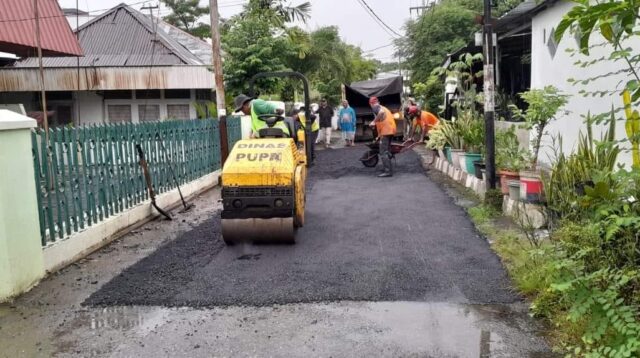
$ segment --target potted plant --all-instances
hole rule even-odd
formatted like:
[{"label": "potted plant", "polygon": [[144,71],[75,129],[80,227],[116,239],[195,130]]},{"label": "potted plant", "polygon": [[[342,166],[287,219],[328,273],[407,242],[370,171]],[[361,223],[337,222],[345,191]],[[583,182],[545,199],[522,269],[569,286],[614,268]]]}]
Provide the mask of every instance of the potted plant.
[{"label": "potted plant", "polygon": [[508,180],[519,180],[519,171],[526,167],[529,162],[529,152],[519,147],[519,143],[515,131],[515,127],[511,126],[508,130],[500,130],[496,132],[496,166],[500,180],[500,185],[503,195],[509,194]]},{"label": "potted plant", "polygon": [[450,159],[451,164],[458,168],[459,168],[459,155],[463,150],[463,141],[459,130],[459,126],[456,122],[450,121],[441,121],[441,130],[445,139],[446,143],[449,147]]},{"label": "potted plant", "polygon": [[442,126],[439,122],[437,125],[432,128],[429,132],[429,139],[426,144],[427,149],[433,150],[437,150],[441,158],[445,157],[445,153],[444,151],[447,144],[446,138],[442,130]]},{"label": "potted plant", "polygon": [[517,201],[521,199],[520,196],[521,184],[519,180],[507,180],[508,192],[509,197],[513,200]]},{"label": "potted plant", "polygon": [[484,173],[486,166],[483,160],[477,160],[473,162],[474,167],[474,171],[476,178],[480,179],[481,181],[484,177]]},{"label": "potted plant", "polygon": [[468,120],[464,122],[464,126],[462,134],[464,147],[465,151],[464,156],[464,165],[465,171],[472,175],[476,175],[476,172],[474,162],[481,160],[482,156],[481,154],[484,142],[484,122],[472,115]]},{"label": "potted plant", "polygon": [[566,104],[568,100],[568,96],[563,94],[556,88],[552,86],[547,86],[542,89],[534,89],[521,93],[520,96],[527,104],[527,110],[523,111],[514,106],[511,107],[515,117],[524,120],[524,127],[535,132],[532,145],[533,153],[530,163],[521,170],[520,175],[522,183],[522,191],[521,195],[531,201],[538,201],[542,193],[542,182],[540,173],[537,167],[539,152],[543,136],[546,134],[545,130],[550,123],[556,119],[556,115]]}]

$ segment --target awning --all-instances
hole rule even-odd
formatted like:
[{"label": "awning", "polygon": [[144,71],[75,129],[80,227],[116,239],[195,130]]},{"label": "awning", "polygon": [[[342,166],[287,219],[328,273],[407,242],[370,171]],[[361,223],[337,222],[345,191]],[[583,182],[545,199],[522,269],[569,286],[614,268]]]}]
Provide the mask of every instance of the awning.
[{"label": "awning", "polygon": [[[0,52],[12,53],[22,57],[35,56],[37,49],[36,26],[33,0],[2,0],[0,15]],[[83,52],[56,0],[37,0],[38,5],[41,48],[44,56],[82,56]]]}]

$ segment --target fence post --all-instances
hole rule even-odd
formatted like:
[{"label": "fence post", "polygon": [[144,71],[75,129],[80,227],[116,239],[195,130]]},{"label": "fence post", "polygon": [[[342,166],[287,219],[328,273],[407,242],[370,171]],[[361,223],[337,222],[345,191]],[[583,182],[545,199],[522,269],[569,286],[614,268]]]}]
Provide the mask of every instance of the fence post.
[{"label": "fence post", "polygon": [[219,129],[220,137],[221,159],[221,166],[223,166],[228,156],[229,152],[228,142],[227,123],[227,115],[223,115],[219,117]]},{"label": "fence post", "polygon": [[37,125],[35,120],[7,110],[0,110],[0,166],[4,174],[0,176],[0,302],[26,291],[44,276],[43,256],[39,228],[39,210],[37,204],[36,188],[31,136],[30,131]]}]

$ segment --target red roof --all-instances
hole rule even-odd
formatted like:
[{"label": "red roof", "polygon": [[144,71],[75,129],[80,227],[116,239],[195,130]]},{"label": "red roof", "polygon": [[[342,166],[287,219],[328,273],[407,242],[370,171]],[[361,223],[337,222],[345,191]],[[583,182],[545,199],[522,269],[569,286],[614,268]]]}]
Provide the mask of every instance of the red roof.
[{"label": "red roof", "polygon": [[[34,6],[34,0],[1,0],[0,23],[0,51],[11,53],[23,57],[36,55],[37,48]],[[44,56],[66,56],[70,55],[79,56],[83,54],[78,42],[56,0],[38,0],[38,8],[42,50]]]}]

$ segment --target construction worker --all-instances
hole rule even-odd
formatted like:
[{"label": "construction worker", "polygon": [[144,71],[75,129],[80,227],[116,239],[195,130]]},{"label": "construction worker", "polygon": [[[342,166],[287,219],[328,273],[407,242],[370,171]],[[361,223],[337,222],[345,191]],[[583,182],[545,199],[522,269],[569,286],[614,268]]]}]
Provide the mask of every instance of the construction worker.
[{"label": "construction worker", "polygon": [[408,138],[414,138],[414,135],[418,126],[420,126],[420,140],[424,139],[428,139],[428,132],[434,127],[438,124],[439,120],[435,115],[425,110],[421,110],[416,106],[410,106],[407,111],[409,118],[412,122],[410,131],[408,133]]},{"label": "construction worker", "polygon": [[[254,99],[248,96],[242,94],[234,98],[234,104],[235,112],[241,112],[246,115],[250,115],[252,120],[252,129],[251,138],[259,138],[259,130],[268,127],[267,123],[258,117],[262,115],[282,115],[283,111],[277,108],[276,106],[261,99]],[[284,132],[285,136],[290,137],[292,134],[288,124],[284,121],[278,121],[274,126],[274,128],[280,128]]]},{"label": "construction worker", "polygon": [[381,105],[376,97],[371,97],[369,103],[375,116],[370,125],[375,126],[377,134],[377,139],[380,143],[379,151],[379,155],[384,167],[384,172],[379,175],[379,177],[390,177],[393,175],[390,149],[391,140],[396,133],[396,124],[394,116],[389,109]]},{"label": "construction worker", "polygon": [[[311,118],[312,122],[311,131],[311,137],[308,144],[311,148],[312,160],[315,160],[315,143],[318,137],[320,127],[319,126],[319,122],[317,116],[311,112]],[[306,127],[305,107],[301,107],[292,113],[292,117],[299,123],[300,127],[304,130]]]},{"label": "construction worker", "polygon": [[409,118],[410,117],[409,112],[409,108],[411,108],[413,106],[419,107],[416,101],[413,97],[408,97],[405,104],[404,105],[404,116],[405,118]]}]

